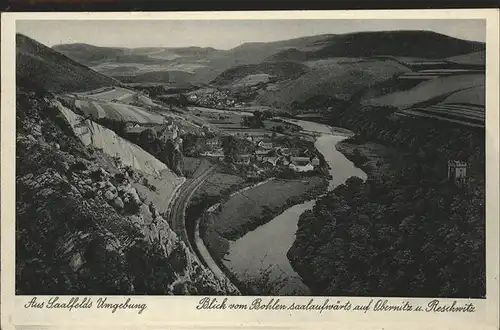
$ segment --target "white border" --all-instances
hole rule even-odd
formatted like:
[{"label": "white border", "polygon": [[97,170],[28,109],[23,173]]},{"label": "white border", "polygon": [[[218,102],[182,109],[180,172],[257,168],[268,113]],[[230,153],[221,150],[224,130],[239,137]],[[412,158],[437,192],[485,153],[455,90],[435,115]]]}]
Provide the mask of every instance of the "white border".
[{"label": "white border", "polygon": [[[314,329],[339,327],[343,328],[426,329],[498,329],[499,291],[498,285],[499,239],[499,137],[497,124],[499,120],[499,26],[498,9],[461,9],[456,10],[326,11],[225,12],[123,13],[4,13],[1,17],[2,83],[1,106],[1,217],[2,221],[1,242],[2,249],[1,268],[1,314],[2,328],[7,329],[23,325],[42,326],[52,328],[146,328],[153,327],[169,329],[180,328],[233,328],[240,325],[249,328],[310,328]],[[164,297],[134,297],[134,303],[147,302],[148,310],[141,315],[133,312],[119,312],[115,314],[97,309],[68,311],[58,310],[27,310],[22,307],[27,301],[27,297],[14,297],[14,274],[15,152],[15,21],[30,20],[54,20],[58,19],[77,20],[155,20],[168,19],[172,20],[305,19],[487,19],[487,29],[486,119],[487,175],[487,233],[487,300],[474,300],[478,312],[471,314],[445,313],[440,314],[426,313],[374,313],[292,312],[236,312],[196,310],[197,302],[202,297],[186,296]],[[368,298],[348,298],[336,297],[331,299],[363,303]],[[283,301],[308,302],[308,297],[279,298]],[[252,297],[231,297],[231,301],[250,303]],[[411,298],[410,302],[426,302],[430,299]],[[114,301],[122,301],[121,297],[108,297]],[[451,301],[454,299],[441,299],[441,301]],[[395,302],[402,299],[388,299]],[[325,298],[316,298],[319,302]]]}]

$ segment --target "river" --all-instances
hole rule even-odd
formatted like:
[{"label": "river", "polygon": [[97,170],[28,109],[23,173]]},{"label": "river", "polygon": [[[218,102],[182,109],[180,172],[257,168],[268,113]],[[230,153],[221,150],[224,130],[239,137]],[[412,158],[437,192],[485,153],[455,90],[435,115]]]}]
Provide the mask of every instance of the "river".
[{"label": "river", "polygon": [[[256,279],[263,282],[263,273],[268,273],[265,281],[274,295],[309,295],[309,290],[300,277],[292,268],[286,254],[294,241],[300,215],[314,206],[316,199],[304,203],[292,206],[269,222],[248,233],[242,237],[230,243],[229,251],[223,261],[226,267],[238,277],[240,281],[246,282],[250,279]],[[330,168],[331,180],[329,186],[329,191],[343,183],[351,176],[356,176],[366,180],[366,174],[346,158],[343,154],[336,150],[335,145],[339,142],[347,138],[346,131],[342,129],[336,130],[327,125],[298,120],[287,120],[302,127],[303,132],[313,132],[322,134],[316,139],[315,146],[323,155]]]}]

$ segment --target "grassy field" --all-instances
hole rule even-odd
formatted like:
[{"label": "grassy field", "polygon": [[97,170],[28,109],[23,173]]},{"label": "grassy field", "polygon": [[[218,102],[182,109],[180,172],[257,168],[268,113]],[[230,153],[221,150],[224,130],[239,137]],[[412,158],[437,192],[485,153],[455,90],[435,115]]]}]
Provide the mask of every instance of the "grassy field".
[{"label": "grassy field", "polygon": [[88,94],[87,96],[91,98],[103,101],[108,101],[125,99],[135,94],[136,93],[130,90],[118,87],[117,87],[110,90],[105,90],[107,91],[100,92],[93,94]]},{"label": "grassy field", "polygon": [[463,90],[469,89],[473,87],[479,87],[474,91],[478,92],[485,83],[485,74],[472,74],[470,75],[460,75],[438,78],[423,82],[419,84],[415,87],[405,91],[397,92],[385,95],[380,97],[365,101],[367,104],[385,106],[390,106],[400,108],[406,108],[419,103],[427,101],[440,96],[446,97],[446,95]]},{"label": "grassy field", "polygon": [[213,173],[205,182],[196,192],[195,195],[201,198],[205,197],[209,197],[220,196],[223,192],[228,192],[231,187],[242,184],[245,181],[242,177],[230,174],[222,173]]},{"label": "grassy field", "polygon": [[90,116],[95,119],[107,118],[119,121],[135,122],[140,123],[154,123],[159,124],[163,123],[164,117],[140,107],[132,105],[120,103],[100,101],[89,99],[76,99],[69,97],[65,97],[66,101],[74,104],[75,108],[78,109],[87,116]]},{"label": "grassy field", "polygon": [[469,104],[480,105],[484,107],[485,103],[485,90],[484,86],[478,86],[467,89],[459,91],[447,97],[442,103],[460,103]]},{"label": "grassy field", "polygon": [[121,103],[139,103],[143,104],[147,106],[152,106],[156,104],[147,96],[132,90],[124,88],[118,87],[110,87],[106,88],[103,88],[83,93],[77,95],[94,100],[107,102],[112,101],[118,101]]},{"label": "grassy field", "polygon": [[255,74],[249,75],[238,80],[232,83],[231,86],[236,88],[243,87],[252,86],[256,85],[260,83],[266,83],[270,81],[271,75],[267,74],[263,73],[265,74]]},{"label": "grassy field", "polygon": [[475,52],[467,54],[454,56],[452,57],[447,58],[448,61],[456,63],[471,65],[485,65],[485,57],[486,53],[483,49],[482,51]]}]

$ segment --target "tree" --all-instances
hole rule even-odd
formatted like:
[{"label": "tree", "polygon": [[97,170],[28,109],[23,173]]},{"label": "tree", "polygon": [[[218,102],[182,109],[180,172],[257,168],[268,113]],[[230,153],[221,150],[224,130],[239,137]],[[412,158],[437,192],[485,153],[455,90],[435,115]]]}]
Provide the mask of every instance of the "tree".
[{"label": "tree", "polygon": [[234,161],[238,153],[238,147],[237,142],[235,137],[231,136],[224,136],[222,139],[222,147],[226,161],[230,162]]}]

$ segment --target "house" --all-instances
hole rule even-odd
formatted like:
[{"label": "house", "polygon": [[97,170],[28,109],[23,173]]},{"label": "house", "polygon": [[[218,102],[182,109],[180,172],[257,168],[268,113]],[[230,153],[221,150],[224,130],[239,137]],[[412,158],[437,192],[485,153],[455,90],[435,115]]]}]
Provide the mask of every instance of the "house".
[{"label": "house", "polygon": [[278,153],[284,156],[289,156],[290,154],[290,149],[288,148],[282,147],[278,147],[277,150]]},{"label": "house", "polygon": [[161,129],[159,130],[158,134],[164,141],[169,140],[175,140],[178,136],[178,127],[172,124],[164,124],[166,125],[162,125]]},{"label": "house", "polygon": [[273,143],[271,142],[266,141],[265,143],[265,140],[262,140],[257,143],[257,145],[258,147],[269,150],[273,148]]},{"label": "house", "polygon": [[290,156],[290,161],[293,165],[298,166],[304,166],[310,163],[310,158],[308,157],[304,157],[292,156],[291,158]]},{"label": "house", "polygon": [[268,163],[272,165],[274,167],[276,166],[279,159],[279,157],[265,156],[266,157],[262,157],[264,158],[262,159],[264,163]]},{"label": "house", "polygon": [[319,167],[320,163],[320,159],[319,161],[318,157],[314,157],[311,161],[311,163],[315,169],[316,168]]},{"label": "house", "polygon": [[207,145],[212,148],[220,148],[222,146],[222,142],[220,138],[216,137],[209,139],[206,142]]},{"label": "house", "polygon": [[241,164],[250,164],[251,156],[250,154],[242,154],[244,155],[239,155],[238,154],[236,163]]},{"label": "house", "polygon": [[295,165],[294,163],[290,163],[292,164],[289,164],[289,168],[297,172],[304,172],[313,171],[314,169],[313,165],[310,163],[305,164],[307,165]]},{"label": "house", "polygon": [[204,152],[199,155],[206,157],[215,158],[220,160],[224,159],[224,154],[219,152]]},{"label": "house", "polygon": [[270,151],[269,150],[261,149],[257,149],[255,152],[256,155],[259,156],[264,156],[268,155]]},{"label": "house", "polygon": [[249,171],[251,172],[248,172],[246,176],[248,177],[246,178],[253,179],[257,179],[259,178],[259,174],[258,173],[254,171]]},{"label": "house", "polygon": [[136,123],[128,123],[123,131],[127,134],[139,135],[140,134],[145,130],[149,128],[148,127],[142,126]]},{"label": "house", "polygon": [[289,166],[291,164],[289,160],[285,157],[280,157],[277,163],[277,165],[282,166]]}]

